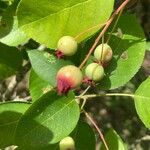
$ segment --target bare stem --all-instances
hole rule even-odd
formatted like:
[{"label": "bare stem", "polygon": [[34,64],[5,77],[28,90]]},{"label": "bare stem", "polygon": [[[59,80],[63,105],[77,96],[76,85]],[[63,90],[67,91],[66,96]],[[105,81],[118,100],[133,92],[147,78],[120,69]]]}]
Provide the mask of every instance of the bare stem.
[{"label": "bare stem", "polygon": [[85,97],[85,100],[84,98],[81,106],[81,109],[82,111],[86,103],[87,99]]},{"label": "bare stem", "polygon": [[106,94],[96,94],[86,95],[80,96],[76,96],[76,98],[82,99],[86,99],[98,97],[109,96],[117,96],[130,97],[134,98],[136,96],[132,94],[120,93],[108,93]]},{"label": "bare stem", "polygon": [[104,34],[102,37],[102,51],[100,59],[100,62],[102,62],[103,51],[104,47]]},{"label": "bare stem", "polygon": [[85,95],[88,90],[89,90],[91,86],[89,86],[79,95],[81,96]]},{"label": "bare stem", "polygon": [[115,23],[110,33],[106,43],[108,44],[110,40],[111,36],[115,29],[117,25],[121,15],[123,11],[123,7],[121,11],[120,11],[116,21],[115,22]]},{"label": "bare stem", "polygon": [[107,93],[106,96],[117,96],[130,97],[134,98],[135,95],[133,94],[121,93]]},{"label": "bare stem", "polygon": [[80,65],[79,68],[81,69],[84,65],[94,50],[102,36],[103,36],[112,22],[117,14],[125,7],[130,0],[125,0],[118,8],[112,15],[108,21],[107,21],[105,26],[96,39],[94,43],[89,51],[87,55],[83,61]]},{"label": "bare stem", "polygon": [[92,118],[84,109],[83,111],[85,115],[90,121],[93,125],[98,133],[100,138],[102,141],[106,149],[106,150],[110,150],[109,149],[106,142],[104,137],[101,131],[97,125],[94,119],[92,119]]}]

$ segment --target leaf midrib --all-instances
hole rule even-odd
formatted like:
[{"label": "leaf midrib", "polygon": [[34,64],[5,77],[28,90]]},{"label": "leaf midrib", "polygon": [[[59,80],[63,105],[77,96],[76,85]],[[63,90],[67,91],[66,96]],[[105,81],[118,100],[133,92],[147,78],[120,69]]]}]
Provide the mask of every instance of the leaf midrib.
[{"label": "leaf midrib", "polygon": [[138,98],[150,100],[150,97],[146,96],[148,97],[144,96],[136,95],[136,92],[134,98],[137,99]]}]

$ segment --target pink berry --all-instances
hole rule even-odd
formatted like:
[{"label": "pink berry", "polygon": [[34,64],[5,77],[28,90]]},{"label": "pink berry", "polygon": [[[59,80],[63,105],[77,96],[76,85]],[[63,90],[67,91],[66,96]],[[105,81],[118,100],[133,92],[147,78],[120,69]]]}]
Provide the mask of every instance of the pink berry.
[{"label": "pink berry", "polygon": [[67,65],[69,66],[62,67],[58,72],[56,77],[57,83],[57,88],[58,92],[60,95],[64,93],[65,94],[67,94],[70,89],[73,89],[79,86],[80,86],[81,82],[82,84],[82,80],[83,78],[82,73],[79,68],[76,68],[78,67],[71,65]]}]

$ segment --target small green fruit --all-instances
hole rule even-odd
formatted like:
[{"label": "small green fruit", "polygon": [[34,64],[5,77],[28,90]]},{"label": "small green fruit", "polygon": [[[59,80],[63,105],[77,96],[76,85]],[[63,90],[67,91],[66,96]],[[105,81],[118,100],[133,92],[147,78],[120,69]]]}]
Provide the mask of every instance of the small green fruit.
[{"label": "small green fruit", "polygon": [[88,65],[85,70],[85,73],[88,78],[96,82],[101,80],[104,76],[104,70],[102,66],[96,63],[92,63]]},{"label": "small green fruit", "polygon": [[60,141],[59,146],[60,150],[75,150],[75,144],[74,140],[70,137],[69,136],[65,138]]},{"label": "small green fruit", "polygon": [[78,45],[77,42],[73,37],[69,36],[64,36],[60,38],[57,45],[57,50],[62,52],[63,54],[67,56],[71,56],[75,54],[77,50]]},{"label": "small green fruit", "polygon": [[105,44],[101,44],[98,46],[97,47],[94,52],[94,55],[97,60],[102,62],[103,63],[109,62],[112,58],[113,54],[111,47],[106,43]]},{"label": "small green fruit", "polygon": [[65,94],[71,89],[78,87],[82,82],[83,76],[81,70],[77,67],[72,65],[69,65],[62,67],[58,72],[56,77],[57,81],[57,85],[58,93],[60,94],[65,93]]}]

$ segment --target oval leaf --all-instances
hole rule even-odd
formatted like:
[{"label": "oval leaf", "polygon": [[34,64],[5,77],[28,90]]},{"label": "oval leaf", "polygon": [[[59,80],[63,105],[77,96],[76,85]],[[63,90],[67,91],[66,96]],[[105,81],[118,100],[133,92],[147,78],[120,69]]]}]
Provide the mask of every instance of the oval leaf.
[{"label": "oval leaf", "polygon": [[[84,35],[79,37],[78,40],[79,41],[88,36],[99,29],[106,21],[109,17],[113,9],[114,0],[71,0],[73,1],[68,0],[64,0],[62,1],[58,0],[52,1],[54,0],[46,0],[42,1],[32,0],[21,0],[20,4],[18,8],[17,14],[19,21],[19,25],[21,28],[27,35],[40,43],[44,44],[51,48],[56,48],[57,41],[64,35],[67,35],[76,36],[82,32],[90,28],[92,28],[91,32],[86,32]],[[45,10],[43,11],[38,11],[40,10]]]},{"label": "oval leaf", "polygon": [[33,69],[40,78],[47,82],[52,86],[56,86],[56,75],[59,69],[64,66],[72,63],[70,63],[70,62],[58,59],[57,60],[54,56],[47,53],[41,52],[37,50],[30,50],[32,51],[28,51],[28,53]]},{"label": "oval leaf", "polygon": [[[108,146],[109,150],[126,150],[126,149],[122,140],[116,132],[115,130],[111,129],[106,133],[105,139]],[[102,147],[101,145],[100,150],[105,150],[106,149],[104,145],[102,143]]]},{"label": "oval leaf", "polygon": [[19,120],[23,113],[27,110],[30,105],[26,103],[16,102],[10,102],[6,103],[0,103],[0,148],[4,148],[6,147],[14,144],[14,136],[15,130]]},{"label": "oval leaf", "polygon": [[[21,69],[22,63],[22,56],[18,49],[14,47],[10,47],[4,44],[0,43],[0,72],[2,72],[2,74],[0,74],[0,79],[3,79],[3,77],[6,77],[13,74],[20,69]],[[5,71],[5,75],[4,73]]]},{"label": "oval leaf", "polygon": [[150,84],[150,77],[142,83],[136,91],[135,94],[135,105],[137,113],[139,116],[141,120],[145,125],[146,127],[150,129],[150,94],[149,90]]},{"label": "oval leaf", "polygon": [[14,0],[11,5],[10,4],[0,17],[0,38],[1,38],[7,35],[12,30],[13,26],[14,18],[13,18],[15,15],[16,9],[18,4],[20,0]]},{"label": "oval leaf", "polygon": [[32,101],[34,101],[38,99],[43,95],[52,89],[52,88],[49,84],[48,82],[42,80],[33,70],[34,69],[31,69],[29,81],[29,88],[32,99]]},{"label": "oval leaf", "polygon": [[19,122],[16,132],[16,145],[17,145],[22,149],[41,149],[48,146],[50,144],[54,144],[61,140],[63,138],[70,134],[75,127],[78,121],[79,117],[79,108],[77,103],[76,103],[74,95],[71,92],[69,95],[65,96],[58,96],[56,92],[50,92],[43,96],[32,105],[28,110],[22,117]]},{"label": "oval leaf", "polygon": [[109,44],[112,48],[114,54],[114,58],[113,59],[110,63],[105,69],[106,76],[105,77],[101,82],[100,84],[100,88],[105,89],[114,89],[124,85],[126,83],[134,76],[139,69],[143,61],[144,56],[146,48],[145,36],[141,27],[137,21],[136,17],[132,15],[125,15],[121,17],[116,29],[119,30],[113,36],[110,40],[110,44]]},{"label": "oval leaf", "polygon": [[[14,10],[14,4],[10,6],[4,11],[2,15],[0,15],[0,38],[1,38],[8,34],[11,30],[13,25],[13,20],[14,12],[15,8]],[[15,6],[16,8],[16,5]]]},{"label": "oval leaf", "polygon": [[18,25],[18,21],[16,16],[13,17],[14,22],[13,20],[13,26],[11,31],[8,35],[3,37],[3,38],[0,39],[0,43],[1,42],[7,45],[12,46],[18,46],[18,45],[23,43],[24,42],[25,42],[29,39],[23,32],[19,30]]},{"label": "oval leaf", "polygon": [[93,130],[92,129],[87,123],[79,121],[77,126],[76,128],[71,135],[73,138],[75,142],[75,146],[76,150],[95,150],[96,142],[96,138]]}]

